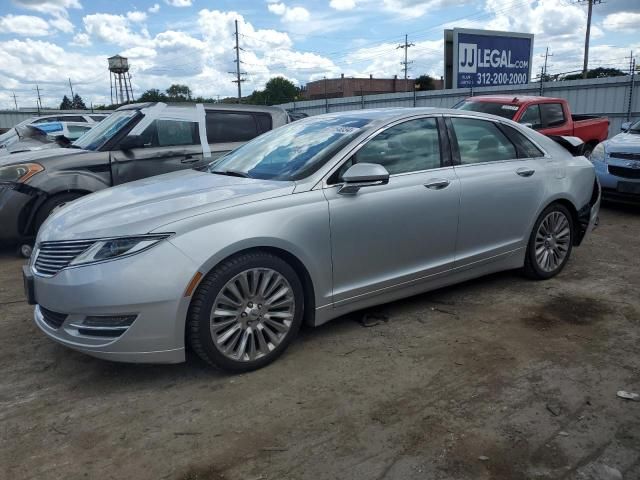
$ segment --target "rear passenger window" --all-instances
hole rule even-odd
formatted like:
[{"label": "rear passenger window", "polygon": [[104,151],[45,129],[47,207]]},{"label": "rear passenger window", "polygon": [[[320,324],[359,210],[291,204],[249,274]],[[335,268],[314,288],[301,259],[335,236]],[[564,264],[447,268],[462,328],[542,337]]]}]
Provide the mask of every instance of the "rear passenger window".
[{"label": "rear passenger window", "polygon": [[473,164],[503,160],[516,159],[517,155],[515,147],[493,122],[482,120],[452,117],[451,120],[457,141],[461,162],[463,165],[468,164]]},{"label": "rear passenger window", "polygon": [[548,103],[546,104],[541,104],[540,108],[542,113],[543,123],[545,127],[549,127],[558,126],[564,124],[565,122],[564,112],[561,104],[557,103]]},{"label": "rear passenger window", "polygon": [[255,116],[259,126],[260,133],[264,133],[272,129],[272,119],[270,114],[266,113],[256,113]]},{"label": "rear passenger window", "polygon": [[208,143],[212,144],[215,143],[240,142],[250,140],[259,134],[256,121],[252,113],[220,112],[214,112],[210,111],[206,113],[206,126]]},{"label": "rear passenger window", "polygon": [[56,121],[56,117],[45,117],[47,118],[42,118],[32,122],[32,124],[36,124],[47,123]]},{"label": "rear passenger window", "polygon": [[375,163],[384,166],[390,174],[406,173],[437,168],[441,166],[438,130],[435,118],[428,118],[408,121],[391,127],[377,135],[355,154],[353,159],[355,163]]},{"label": "rear passenger window", "polygon": [[516,145],[518,153],[518,158],[535,158],[544,156],[544,153],[530,140],[524,135],[513,128],[503,124],[502,127],[511,141]]},{"label": "rear passenger window", "polygon": [[145,147],[159,147],[172,146],[195,145],[200,143],[198,127],[198,123],[194,122],[171,120],[163,120],[159,119],[150,124],[141,135],[141,144]]}]

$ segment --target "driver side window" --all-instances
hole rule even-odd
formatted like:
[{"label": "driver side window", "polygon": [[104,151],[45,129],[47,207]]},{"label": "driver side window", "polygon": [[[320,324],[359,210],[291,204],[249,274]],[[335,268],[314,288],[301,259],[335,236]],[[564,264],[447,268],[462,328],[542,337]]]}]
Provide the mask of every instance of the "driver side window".
[{"label": "driver side window", "polygon": [[354,163],[371,163],[383,165],[391,175],[396,174],[421,171],[441,167],[439,137],[437,123],[435,118],[424,118],[404,122],[389,128],[379,134],[362,147],[352,158],[341,167],[339,177]]}]

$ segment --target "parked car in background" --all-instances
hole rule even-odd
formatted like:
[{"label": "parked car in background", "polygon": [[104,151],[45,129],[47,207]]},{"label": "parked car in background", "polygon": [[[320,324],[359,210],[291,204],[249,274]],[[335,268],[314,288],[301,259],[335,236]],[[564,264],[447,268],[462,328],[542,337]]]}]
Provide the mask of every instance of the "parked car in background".
[{"label": "parked car in background", "polygon": [[610,200],[626,202],[640,203],[640,121],[622,123],[623,132],[599,144],[594,150],[591,156],[591,160],[595,167],[596,173],[601,183],[604,197]]},{"label": "parked car in background", "polygon": [[24,272],[27,297],[35,305],[35,323],[50,339],[96,357],[118,361],[170,363],[184,361],[186,342],[206,362],[235,372],[260,368],[277,358],[292,340],[303,321],[317,326],[344,314],[501,270],[521,268],[533,279],[547,279],[559,273],[597,220],[600,192],[592,164],[582,156],[575,157],[547,137],[511,121],[480,113],[422,108],[344,111],[303,119],[256,138],[205,169],[175,172],[104,190],[60,208],[45,221],[37,237],[34,253]]},{"label": "parked car in background", "polygon": [[463,110],[487,113],[504,117],[530,127],[545,135],[554,136],[571,136],[579,138],[585,143],[584,155],[588,157],[597,144],[607,139],[609,126],[609,119],[595,115],[580,115],[572,114],[568,102],[560,98],[528,96],[490,95],[470,97],[457,104],[454,108]]},{"label": "parked car in background", "polygon": [[57,114],[30,118],[21,122],[6,132],[0,135],[0,149],[9,147],[20,140],[17,129],[30,125],[37,125],[46,124],[54,122],[72,122],[76,124],[83,124],[92,125],[98,123],[108,116],[110,114],[95,114]]},{"label": "parked car in background", "polygon": [[78,139],[81,136],[92,128],[94,124],[71,122],[50,122],[16,127],[16,131],[20,141],[0,150],[0,156],[24,152],[60,147]]},{"label": "parked car in background", "polygon": [[147,103],[123,106],[66,148],[17,153],[0,158],[0,238],[4,242],[22,242],[21,251],[24,256],[30,255],[30,243],[42,223],[55,208],[90,193],[116,185],[176,170],[205,168],[212,161],[260,134],[287,123],[290,119],[284,109],[276,107],[221,105]]}]

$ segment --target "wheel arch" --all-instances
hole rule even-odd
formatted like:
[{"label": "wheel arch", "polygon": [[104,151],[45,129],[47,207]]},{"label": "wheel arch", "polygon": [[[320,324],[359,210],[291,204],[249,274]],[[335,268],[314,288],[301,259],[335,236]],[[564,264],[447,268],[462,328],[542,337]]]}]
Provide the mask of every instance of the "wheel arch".
[{"label": "wheel arch", "polygon": [[559,204],[565,207],[570,212],[572,224],[574,228],[573,243],[574,246],[579,245],[579,239],[577,234],[580,230],[580,223],[579,218],[580,218],[578,210],[574,203],[569,199],[565,197],[560,197],[552,200],[545,205],[543,207],[538,215],[535,220],[550,206],[555,204]]},{"label": "wheel arch", "polygon": [[[300,258],[291,252],[283,248],[270,245],[258,245],[247,247],[225,255],[210,266],[205,269],[206,271],[201,270],[202,278],[204,278],[219,265],[231,258],[241,255],[254,252],[266,252],[278,257],[288,263],[294,270],[299,277],[303,287],[304,302],[303,323],[310,326],[314,326],[314,314],[316,305],[315,288],[311,276],[307,267]],[[193,295],[190,296],[189,305],[193,300]]]}]

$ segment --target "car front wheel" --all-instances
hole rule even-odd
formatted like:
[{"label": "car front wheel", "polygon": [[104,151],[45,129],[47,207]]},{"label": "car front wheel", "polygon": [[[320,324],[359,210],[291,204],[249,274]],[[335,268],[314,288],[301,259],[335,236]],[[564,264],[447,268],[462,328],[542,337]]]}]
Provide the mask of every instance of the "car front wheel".
[{"label": "car front wheel", "polygon": [[229,371],[238,372],[250,371],[267,365],[284,352],[299,330],[303,315],[303,292],[302,285],[294,269],[282,259],[268,252],[251,252],[227,259],[211,271],[200,284],[191,303],[188,316],[187,335],[192,349],[207,363]]},{"label": "car front wheel", "polygon": [[524,272],[528,277],[536,279],[548,279],[558,274],[565,266],[570,256],[572,248],[574,235],[574,227],[571,214],[567,208],[560,204],[553,204],[546,208],[542,213],[535,224],[529,240],[525,260]]}]

